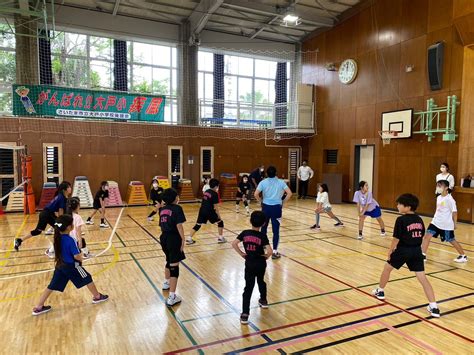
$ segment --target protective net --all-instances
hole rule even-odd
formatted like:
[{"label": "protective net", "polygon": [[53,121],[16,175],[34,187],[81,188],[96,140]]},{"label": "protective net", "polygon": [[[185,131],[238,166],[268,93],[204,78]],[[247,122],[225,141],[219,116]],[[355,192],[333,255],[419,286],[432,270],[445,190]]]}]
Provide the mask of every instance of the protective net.
[{"label": "protective net", "polygon": [[[140,138],[143,130],[132,125],[116,126],[109,122],[151,122],[144,133],[149,137],[192,137],[198,136],[232,139],[269,139],[281,140],[315,135],[314,88],[301,82],[304,69],[306,79],[311,78],[311,68],[303,68],[302,63],[316,63],[317,51],[279,51],[232,48],[191,46],[185,41],[178,43],[145,43],[138,41],[126,41],[91,34],[53,31],[42,32],[39,25],[31,31],[38,36],[28,37],[8,34],[5,26],[11,29],[11,25],[0,24],[0,31],[5,30],[0,38],[0,113],[25,117],[60,118],[69,119],[79,128],[79,121],[94,120],[104,121],[105,133],[115,137]],[[36,44],[28,50],[15,43],[25,39]],[[45,119],[42,132],[54,132],[52,125]],[[24,124],[23,129],[39,124],[32,121]],[[72,130],[69,134],[79,134],[80,128]],[[39,63],[39,68],[31,63]]]}]

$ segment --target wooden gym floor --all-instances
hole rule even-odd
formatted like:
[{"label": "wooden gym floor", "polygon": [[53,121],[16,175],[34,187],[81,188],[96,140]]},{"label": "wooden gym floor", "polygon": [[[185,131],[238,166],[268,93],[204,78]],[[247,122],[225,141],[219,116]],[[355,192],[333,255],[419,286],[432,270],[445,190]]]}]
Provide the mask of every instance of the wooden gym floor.
[{"label": "wooden gym floor", "polygon": [[[87,288],[77,290],[70,284],[64,294],[54,293],[48,303],[54,307],[50,313],[36,317],[31,316],[31,310],[39,295],[50,280],[53,263],[43,253],[48,243],[43,235],[26,242],[19,253],[10,250],[13,238],[34,228],[37,216],[25,217],[18,213],[0,217],[1,252],[0,257],[0,329],[4,353],[90,353],[143,353],[156,352],[221,353],[307,353],[317,351],[328,353],[350,353],[367,352],[384,354],[405,353],[465,354],[473,352],[474,250],[474,225],[459,224],[456,234],[471,259],[467,264],[455,264],[455,249],[434,239],[430,247],[426,269],[436,294],[443,316],[438,320],[427,316],[425,296],[414,275],[405,268],[394,272],[386,290],[386,302],[378,300],[369,294],[377,284],[384,264],[391,237],[379,237],[376,222],[366,221],[365,240],[356,241],[357,225],[354,205],[334,205],[334,211],[345,223],[345,228],[335,229],[328,218],[322,217],[322,233],[309,230],[314,221],[313,200],[298,201],[294,199],[284,211],[280,252],[284,253],[281,259],[268,262],[267,275],[269,310],[258,309],[258,288],[254,289],[249,326],[242,326],[239,321],[244,280],[244,262],[227,244],[217,245],[215,225],[204,226],[198,234],[199,242],[186,248],[187,259],[181,264],[178,292],[184,299],[181,305],[169,308],[163,304],[167,293],[162,291],[164,259],[158,240],[159,232],[158,222],[147,222],[146,217],[150,209],[145,207],[107,209],[107,220],[117,229],[100,230],[96,225],[87,227],[85,238],[94,254],[105,253],[85,263],[85,267],[92,273],[100,291],[110,295],[109,302],[93,306]],[[248,227],[249,219],[243,214],[235,214],[233,202],[226,202],[221,207],[228,240],[232,240],[239,231]],[[187,235],[194,224],[199,204],[183,204],[188,221],[184,227]],[[390,233],[397,215],[386,211],[383,216]],[[81,214],[86,217],[90,211],[84,209]]]}]

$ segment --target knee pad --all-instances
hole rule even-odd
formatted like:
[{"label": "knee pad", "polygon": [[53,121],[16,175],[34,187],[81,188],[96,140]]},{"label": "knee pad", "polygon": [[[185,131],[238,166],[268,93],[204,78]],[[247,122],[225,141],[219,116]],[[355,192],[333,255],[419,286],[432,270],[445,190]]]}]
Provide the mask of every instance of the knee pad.
[{"label": "knee pad", "polygon": [[201,225],[197,224],[193,227],[193,230],[197,231],[195,232],[199,231],[199,230],[201,227]]},{"label": "knee pad", "polygon": [[36,236],[41,234],[42,232],[41,230],[37,229],[33,230],[29,233],[33,236]]},{"label": "knee pad", "polygon": [[248,205],[248,204],[247,200],[244,200],[244,206],[247,207]]},{"label": "knee pad", "polygon": [[217,225],[219,228],[223,228],[224,227],[224,223],[221,219],[217,224]]},{"label": "knee pad", "polygon": [[169,267],[170,271],[170,277],[173,277],[178,278],[179,276],[179,265],[175,265],[177,266],[171,266]]},{"label": "knee pad", "polygon": [[86,248],[87,244],[85,239],[83,237],[82,240],[82,247],[80,248]]}]

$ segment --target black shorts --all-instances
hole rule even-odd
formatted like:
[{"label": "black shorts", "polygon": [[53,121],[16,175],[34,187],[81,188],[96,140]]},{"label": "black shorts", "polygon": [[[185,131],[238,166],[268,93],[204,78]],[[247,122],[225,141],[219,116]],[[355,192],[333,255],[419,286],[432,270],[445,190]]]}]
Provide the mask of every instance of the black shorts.
[{"label": "black shorts", "polygon": [[454,230],[443,230],[439,228],[433,224],[430,223],[427,229],[426,233],[431,235],[436,238],[437,238],[439,235],[442,242],[450,242],[455,241],[455,237]]},{"label": "black shorts", "polygon": [[399,247],[393,251],[390,256],[390,260],[386,260],[389,264],[398,270],[406,263],[410,271],[417,272],[424,271],[424,263],[422,251],[420,246],[414,247]]},{"label": "black shorts", "polygon": [[[98,210],[102,208],[100,201],[101,200],[98,200],[94,199],[93,204],[93,209]],[[104,206],[105,208],[105,203]]]},{"label": "black shorts", "polygon": [[237,192],[236,195],[237,198],[242,198],[244,197],[248,199],[249,198],[248,193],[245,193]]},{"label": "black shorts", "polygon": [[207,224],[207,222],[211,222],[209,223],[214,224],[220,221],[220,219],[215,211],[214,211],[210,213],[204,213],[200,211],[198,217],[196,224]]},{"label": "black shorts", "polygon": [[89,284],[93,281],[91,275],[78,263],[73,264],[66,264],[59,267],[55,269],[52,279],[48,287],[48,289],[56,291],[63,292],[68,282],[71,281],[78,289]]},{"label": "black shorts", "polygon": [[46,210],[41,211],[38,222],[36,228],[37,229],[43,231],[45,230],[48,224],[53,228],[56,220],[56,216],[55,213],[45,209]]},{"label": "black shorts", "polygon": [[180,234],[169,233],[165,233],[160,236],[160,242],[161,246],[166,258],[167,263],[177,263],[185,259],[185,255],[183,251],[181,251],[182,241]]}]

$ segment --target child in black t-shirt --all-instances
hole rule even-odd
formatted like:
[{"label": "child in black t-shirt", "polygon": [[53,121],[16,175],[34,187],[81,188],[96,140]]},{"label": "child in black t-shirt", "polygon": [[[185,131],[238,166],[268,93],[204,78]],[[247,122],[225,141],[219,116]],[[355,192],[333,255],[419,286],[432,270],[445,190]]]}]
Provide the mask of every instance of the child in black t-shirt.
[{"label": "child in black t-shirt", "polygon": [[432,287],[424,272],[424,262],[421,247],[425,231],[425,227],[423,221],[415,212],[419,204],[418,198],[414,195],[406,193],[398,197],[397,201],[397,209],[403,215],[397,218],[394,228],[392,243],[389,252],[387,262],[380,278],[379,287],[372,292],[378,299],[385,300],[384,288],[389,281],[390,273],[394,268],[399,269],[406,263],[410,271],[415,272],[417,279],[423,287],[425,294],[429,300],[428,311],[433,317],[440,318],[440,312],[436,302],[434,292]]},{"label": "child in black t-shirt", "polygon": [[241,181],[238,186],[237,188],[236,201],[236,211],[238,214],[239,210],[239,205],[241,200],[242,200],[246,210],[247,215],[251,214],[249,209],[248,202],[248,196],[250,192],[251,188],[251,184],[250,184],[248,175],[243,175]]},{"label": "child in black t-shirt", "polygon": [[165,280],[162,289],[169,290],[169,296],[166,302],[167,306],[172,306],[182,301],[181,297],[175,294],[179,275],[179,262],[185,259],[184,248],[184,231],[183,224],[186,220],[183,210],[178,204],[179,200],[178,194],[175,189],[169,188],[164,191],[162,195],[162,199],[165,205],[159,209],[160,221],[160,225],[162,232],[159,240],[166,258],[165,273]]},{"label": "child in black t-shirt", "polygon": [[[266,260],[271,256],[273,252],[267,236],[260,231],[261,227],[266,223],[266,217],[264,213],[260,211],[254,211],[250,218],[252,229],[242,231],[232,243],[232,247],[245,259],[245,279],[246,283],[243,295],[243,308],[240,320],[242,324],[248,324],[251,298],[256,278],[260,294],[259,306],[264,309],[268,308],[267,295],[267,287],[264,278],[266,267]],[[243,242],[245,253],[239,248],[239,242]]]},{"label": "child in black t-shirt", "polygon": [[150,192],[150,199],[152,200],[152,204],[155,208],[147,217],[148,221],[153,221],[153,216],[158,212],[160,207],[161,207],[162,202],[162,198],[163,188],[159,186],[158,181],[157,179],[153,179],[152,184],[152,186]]},{"label": "child in black t-shirt", "polygon": [[224,223],[221,218],[218,207],[219,199],[217,192],[219,188],[219,181],[216,179],[210,179],[209,184],[210,188],[205,192],[204,192],[198,216],[197,221],[189,237],[186,241],[186,244],[190,245],[196,243],[193,237],[196,232],[200,229],[202,224],[206,224],[208,221],[212,224],[217,223],[218,229],[218,243],[225,243],[226,241],[223,235]]},{"label": "child in black t-shirt", "polygon": [[109,228],[109,227],[105,220],[105,198],[109,198],[108,187],[108,181],[102,181],[100,188],[97,192],[94,198],[93,205],[93,211],[91,215],[87,218],[86,223],[88,225],[93,225],[94,223],[92,219],[95,214],[99,211],[101,220],[100,228]]}]

